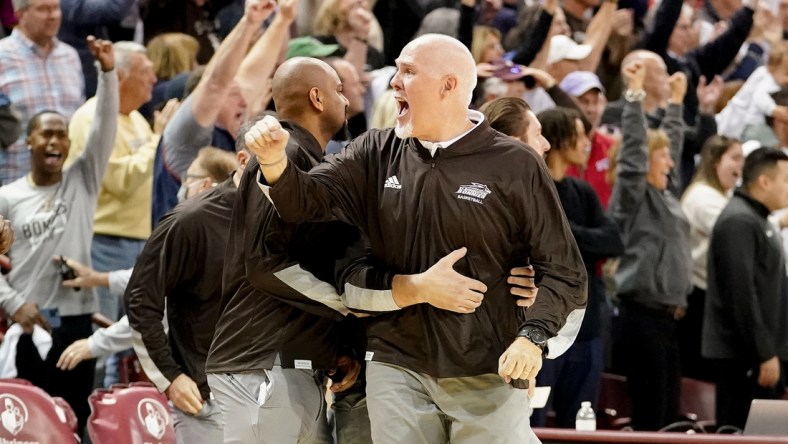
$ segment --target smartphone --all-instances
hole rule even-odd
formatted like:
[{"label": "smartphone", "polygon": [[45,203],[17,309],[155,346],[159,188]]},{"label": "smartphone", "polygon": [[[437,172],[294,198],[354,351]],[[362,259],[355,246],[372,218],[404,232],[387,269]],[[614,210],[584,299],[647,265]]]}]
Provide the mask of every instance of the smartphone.
[{"label": "smartphone", "polygon": [[[73,268],[68,265],[64,257],[61,254],[60,259],[60,270],[61,276],[63,280],[72,280],[76,278],[76,274],[73,269]],[[79,291],[82,289],[79,287],[73,287],[74,291]]]}]

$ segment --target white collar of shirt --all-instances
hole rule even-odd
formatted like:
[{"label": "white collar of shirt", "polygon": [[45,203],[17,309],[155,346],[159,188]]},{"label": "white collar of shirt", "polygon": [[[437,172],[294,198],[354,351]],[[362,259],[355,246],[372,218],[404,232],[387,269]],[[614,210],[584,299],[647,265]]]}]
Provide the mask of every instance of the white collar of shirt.
[{"label": "white collar of shirt", "polygon": [[425,148],[429,150],[433,158],[438,148],[446,149],[452,144],[464,137],[479,126],[484,120],[484,115],[480,112],[473,110],[468,110],[468,117],[474,125],[470,130],[450,140],[441,142],[431,142],[420,140],[419,141]]}]

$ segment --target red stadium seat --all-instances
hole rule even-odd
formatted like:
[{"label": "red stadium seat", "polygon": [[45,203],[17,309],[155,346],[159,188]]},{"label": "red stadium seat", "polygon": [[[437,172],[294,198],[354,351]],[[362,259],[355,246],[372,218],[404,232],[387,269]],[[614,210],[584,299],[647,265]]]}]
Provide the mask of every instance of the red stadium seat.
[{"label": "red stadium seat", "polygon": [[714,422],[716,414],[715,409],[715,385],[712,383],[689,378],[682,378],[681,383],[681,391],[680,414],[687,419],[694,421]]},{"label": "red stadium seat", "polygon": [[0,442],[37,442],[44,444],[78,443],[80,440],[75,433],[76,427],[76,417],[70,406],[63,400],[50,397],[46,392],[24,380],[14,379],[0,380]]},{"label": "red stadium seat", "polygon": [[599,402],[597,423],[598,429],[607,429],[618,430],[630,425],[632,408],[631,401],[627,389],[627,382],[626,377],[609,373],[603,373],[601,389]]},{"label": "red stadium seat", "polygon": [[140,443],[153,442],[160,444],[176,443],[172,416],[168,406],[167,398],[158,392],[156,388],[147,383],[137,383],[129,386],[123,385],[114,385],[109,389],[97,389],[90,397],[91,415],[88,421],[88,430],[92,444]]}]

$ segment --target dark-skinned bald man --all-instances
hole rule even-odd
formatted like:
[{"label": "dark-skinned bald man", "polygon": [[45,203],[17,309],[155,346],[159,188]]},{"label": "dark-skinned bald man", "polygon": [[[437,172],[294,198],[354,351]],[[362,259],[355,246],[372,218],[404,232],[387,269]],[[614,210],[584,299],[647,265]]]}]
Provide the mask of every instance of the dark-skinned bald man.
[{"label": "dark-skinned bald man", "polygon": [[[351,387],[359,370],[357,363],[339,352],[339,344],[347,345],[364,333],[349,338],[345,327],[336,323],[349,313],[337,291],[347,276],[355,273],[379,276],[378,281],[391,281],[390,274],[367,265],[357,248],[348,253],[348,246],[362,244],[357,228],[338,222],[295,225],[282,222],[257,185],[258,163],[254,160],[241,179],[236,197],[224,265],[222,310],[206,365],[209,384],[222,410],[225,424],[225,443],[311,443],[332,442],[325,416],[321,373],[340,368],[344,378],[335,377],[332,391],[339,392]],[[346,124],[347,101],[342,92],[342,84],[334,70],[324,62],[309,58],[293,58],[278,68],[271,85],[279,117],[293,136],[285,149],[289,160],[307,171],[321,162],[327,142]],[[399,291],[406,296],[411,292],[422,291],[441,297],[460,286],[483,289],[483,284],[460,275],[452,269],[452,257],[437,263],[423,274],[398,277],[406,284]],[[340,429],[343,416],[353,421],[354,443],[370,442],[368,424],[363,428],[365,409],[353,407],[346,416],[337,409],[337,425],[340,442],[346,442]],[[398,309],[392,290],[357,289],[366,295],[373,295],[375,303],[360,308],[367,311],[389,311]],[[339,333],[350,340],[337,341]]]},{"label": "dark-skinned bald man", "polygon": [[[343,257],[345,247],[356,242],[358,230],[337,222],[296,226],[280,222],[256,184],[257,161],[253,168],[246,169],[239,185],[230,228],[223,275],[222,309],[206,365],[210,387],[222,410],[225,426],[224,443],[332,443],[326,416],[322,372],[336,369],[338,322],[348,312],[339,304],[333,308],[308,300],[321,293],[318,278],[333,285],[334,262],[323,258]],[[323,159],[325,145],[345,124],[346,101],[339,81],[326,74],[325,68],[309,59],[300,59],[284,64],[274,77],[273,96],[279,115],[294,136],[287,148],[288,157],[301,168],[309,170]],[[342,364],[350,386],[358,373],[358,363],[345,359]],[[302,279],[310,289],[288,286],[289,278]],[[260,222],[260,213],[268,216]]]}]

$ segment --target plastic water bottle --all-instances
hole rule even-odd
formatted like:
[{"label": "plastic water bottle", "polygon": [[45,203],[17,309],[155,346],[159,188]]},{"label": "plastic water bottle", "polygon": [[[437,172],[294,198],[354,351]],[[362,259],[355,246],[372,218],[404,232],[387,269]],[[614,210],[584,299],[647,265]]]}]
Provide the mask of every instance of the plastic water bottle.
[{"label": "plastic water bottle", "polygon": [[581,402],[581,407],[578,412],[576,418],[576,431],[596,431],[596,421],[595,414],[591,406],[591,402],[587,401]]}]

